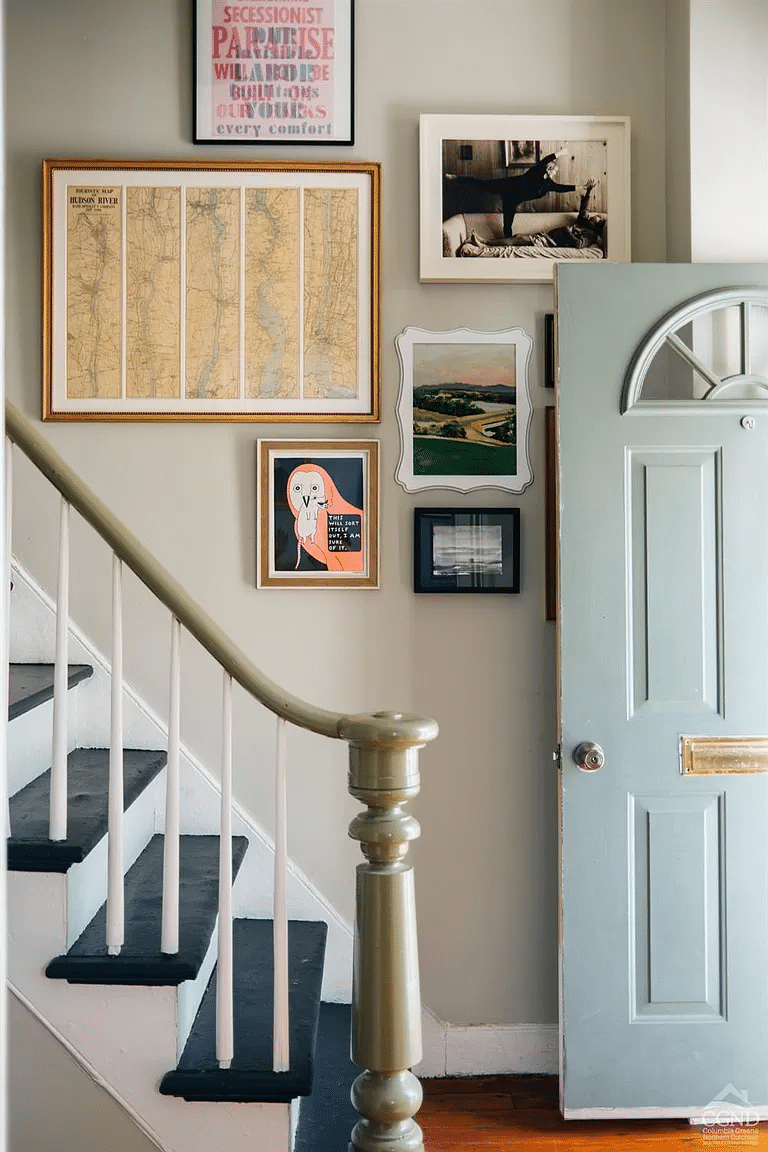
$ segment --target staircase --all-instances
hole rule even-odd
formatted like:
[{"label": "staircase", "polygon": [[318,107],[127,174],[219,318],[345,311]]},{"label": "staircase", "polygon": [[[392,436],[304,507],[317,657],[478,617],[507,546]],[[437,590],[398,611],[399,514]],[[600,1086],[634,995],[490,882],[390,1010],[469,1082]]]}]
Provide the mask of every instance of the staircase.
[{"label": "staircase", "polygon": [[[199,1007],[193,1012],[189,1002],[178,1020],[190,1019],[191,1028],[174,1039],[182,1055],[155,1086],[150,1069],[147,1089],[191,1102],[289,1103],[312,1092],[327,925],[323,922],[293,921],[289,922],[290,1070],[272,1071],[272,924],[268,920],[236,918],[233,925],[235,1049],[230,1069],[221,1069],[216,1059],[216,966],[198,994]],[[186,989],[187,998],[205,966],[217,924],[219,838],[208,835],[181,836],[180,947],[172,956],[160,950],[162,891],[162,836],[153,833],[144,816],[146,842],[125,876],[125,942],[119,955],[109,956],[105,944],[106,903],[102,904],[75,941],[47,962],[44,979],[98,989],[107,986]],[[68,755],[69,822],[67,840],[56,842],[48,838],[50,767],[14,794],[10,803],[11,834],[7,842],[9,872],[22,874],[45,873],[64,879],[72,872],[63,913],[88,901],[87,889],[104,885],[105,871],[90,865],[107,832],[107,789],[109,748],[74,748]],[[348,1059],[349,1005],[325,1005],[323,1070],[336,1067],[336,1075],[324,1091],[324,1109],[304,1111],[299,1124],[298,1147],[321,1150],[342,1145],[324,1143],[322,1129],[332,1117],[349,1132],[355,1119],[348,1094],[357,1070]],[[53,665],[13,663],[9,674],[9,723],[36,710],[44,711],[53,694]],[[165,772],[165,750],[125,749],[124,804],[127,821],[137,822],[137,802]],[[27,902],[32,876],[9,876],[12,942],[19,943],[33,907]],[[233,881],[249,847],[245,835],[233,837]],[[82,664],[69,666],[69,689],[89,680],[93,668]],[[141,1125],[160,1147],[176,1147],[146,1121]],[[64,1016],[72,1015],[72,995],[65,986],[60,992]],[[214,1108],[211,1117],[217,1140],[223,1134]],[[195,1115],[195,1143],[200,1138],[199,1117]],[[21,977],[27,993],[35,981]],[[42,884],[50,908],[50,886]],[[20,974],[17,967],[11,978],[13,987]]]},{"label": "staircase", "polygon": [[[7,434],[62,495],[54,663],[12,663],[9,672],[8,980],[12,992],[114,1097],[157,1146],[170,1152],[225,1146],[228,1152],[323,1152],[348,1146],[363,1152],[420,1152],[422,1134],[412,1118],[421,1103],[420,1085],[408,1069],[421,1058],[420,1017],[412,871],[404,856],[419,827],[402,806],[419,791],[418,749],[437,734],[434,721],[392,712],[350,717],[309,706],[267,680],[79,480],[28,420],[7,404]],[[316,896],[308,902],[324,919],[287,920],[288,894],[295,877],[285,855],[284,728],[286,721],[350,744],[349,791],[368,808],[349,827],[367,859],[358,869],[352,1005],[320,1003],[327,943],[338,962],[338,917]],[[263,881],[248,860],[266,847],[241,819],[234,833],[231,788],[231,687],[233,680],[275,715],[278,815],[275,844],[274,923],[252,913],[252,893]],[[179,636],[184,627],[220,665],[224,675],[221,801],[215,832],[180,817],[184,756],[179,737]],[[124,711],[130,691],[122,682],[121,566],[128,566],[171,613],[170,705],[168,727],[155,725],[158,742],[124,740]],[[79,512],[113,550],[113,652],[95,671],[81,642],[75,664],[69,660],[68,543],[69,507]],[[68,713],[83,723],[67,729]]]}]

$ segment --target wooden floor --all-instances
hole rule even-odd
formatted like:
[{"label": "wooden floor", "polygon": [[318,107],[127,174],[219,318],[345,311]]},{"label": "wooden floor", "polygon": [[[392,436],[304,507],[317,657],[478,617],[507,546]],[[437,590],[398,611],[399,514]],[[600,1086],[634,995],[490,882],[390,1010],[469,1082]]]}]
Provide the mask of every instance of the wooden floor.
[{"label": "wooden floor", "polygon": [[733,1148],[756,1147],[768,1148],[768,1123],[747,1127],[698,1128],[685,1120],[649,1121],[563,1121],[558,1109],[558,1082],[556,1077],[515,1076],[423,1081],[424,1102],[417,1119],[423,1130],[425,1152],[465,1152],[469,1150],[533,1149],[587,1150],[594,1152],[617,1152],[654,1145],[654,1152],[676,1149],[728,1152]]}]

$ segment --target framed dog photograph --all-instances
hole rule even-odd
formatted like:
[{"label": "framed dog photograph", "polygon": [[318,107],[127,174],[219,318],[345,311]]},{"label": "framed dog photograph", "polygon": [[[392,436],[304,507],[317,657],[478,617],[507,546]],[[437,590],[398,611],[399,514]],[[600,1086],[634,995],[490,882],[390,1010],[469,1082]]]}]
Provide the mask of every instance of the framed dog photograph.
[{"label": "framed dog photograph", "polygon": [[257,587],[297,587],[378,588],[378,441],[276,439],[258,441],[258,528]]},{"label": "framed dog photograph", "polygon": [[565,260],[630,260],[630,121],[625,117],[425,115],[420,118],[420,277],[423,282],[552,281],[554,263]]}]

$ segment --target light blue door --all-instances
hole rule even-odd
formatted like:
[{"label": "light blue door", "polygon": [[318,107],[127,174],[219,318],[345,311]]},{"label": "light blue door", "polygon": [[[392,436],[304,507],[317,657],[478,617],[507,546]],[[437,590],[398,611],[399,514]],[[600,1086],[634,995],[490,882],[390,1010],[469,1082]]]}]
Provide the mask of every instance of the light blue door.
[{"label": "light blue door", "polygon": [[560,265],[557,277],[559,384],[561,839],[561,1103],[565,1116],[697,1116],[712,1103],[768,1117],[768,499],[768,265]]}]

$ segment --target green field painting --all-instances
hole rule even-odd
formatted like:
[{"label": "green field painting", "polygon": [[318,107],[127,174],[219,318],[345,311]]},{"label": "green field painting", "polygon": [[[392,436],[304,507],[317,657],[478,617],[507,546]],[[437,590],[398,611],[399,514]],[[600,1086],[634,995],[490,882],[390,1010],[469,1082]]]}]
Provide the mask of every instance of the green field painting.
[{"label": "green field painting", "polygon": [[516,445],[487,446],[480,443],[429,437],[413,437],[413,458],[414,474],[424,476],[445,475],[452,476],[517,475]]}]

